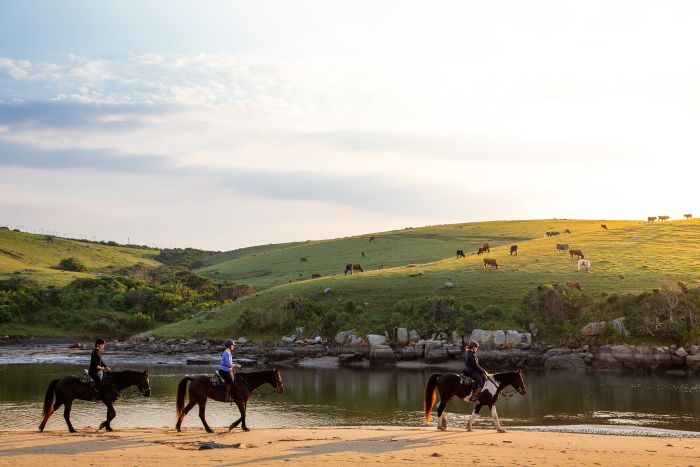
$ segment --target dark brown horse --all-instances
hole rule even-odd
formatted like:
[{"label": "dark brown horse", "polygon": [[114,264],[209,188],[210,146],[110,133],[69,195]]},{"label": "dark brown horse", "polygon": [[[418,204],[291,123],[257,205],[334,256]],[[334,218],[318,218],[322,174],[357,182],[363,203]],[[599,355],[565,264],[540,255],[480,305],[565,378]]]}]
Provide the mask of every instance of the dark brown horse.
[{"label": "dark brown horse", "polygon": [[[436,390],[440,395],[440,402],[437,409],[439,419],[437,429],[444,431],[448,425],[445,415],[445,408],[448,402],[455,396],[467,401],[471,395],[473,387],[465,383],[459,375],[454,373],[436,374],[431,375],[426,386],[424,404],[426,423],[430,422],[431,412],[436,400]],[[511,386],[522,395],[527,393],[521,370],[509,372],[497,373],[488,378],[479,396],[474,409],[468,421],[467,429],[471,431],[472,423],[483,406],[489,406],[496,427],[499,432],[506,432],[501,426],[495,406],[499,396],[506,387]]]},{"label": "dark brown horse", "polygon": [[[60,406],[64,404],[64,418],[71,433],[76,431],[70,421],[70,415],[72,404],[75,399],[90,401],[97,401],[94,388],[89,382],[82,382],[80,376],[66,376],[59,379],[55,379],[50,383],[45,396],[43,411],[43,419],[39,427],[40,431],[43,431],[49,418]],[[110,424],[116,415],[114,404],[123,390],[133,385],[137,386],[143,396],[147,397],[151,394],[148,371],[137,371],[127,370],[108,373],[102,402],[107,406],[107,419],[100,424],[98,430],[104,428],[108,431],[112,431]]]},{"label": "dark brown horse", "polygon": [[354,264],[347,264],[345,267],[344,275],[348,274],[352,275],[354,271],[358,271],[363,272],[363,269],[361,265],[356,263]]},{"label": "dark brown horse", "polygon": [[[194,377],[188,376],[182,379],[178,387],[176,403],[176,429],[180,432],[182,420],[195,405],[199,405],[199,417],[205,429],[209,433],[213,432],[205,420],[205,413],[206,403],[208,398],[221,402],[225,402],[225,384],[212,385],[212,375],[202,375]],[[266,383],[274,387],[275,392],[282,393],[283,389],[281,374],[277,369],[244,373],[236,373],[232,393],[233,399],[239,410],[241,417],[229,426],[229,431],[236,427],[241,423],[243,431],[249,431],[245,422],[247,403],[256,388]],[[190,380],[189,393],[189,403],[185,406],[184,402],[187,385]]]}]

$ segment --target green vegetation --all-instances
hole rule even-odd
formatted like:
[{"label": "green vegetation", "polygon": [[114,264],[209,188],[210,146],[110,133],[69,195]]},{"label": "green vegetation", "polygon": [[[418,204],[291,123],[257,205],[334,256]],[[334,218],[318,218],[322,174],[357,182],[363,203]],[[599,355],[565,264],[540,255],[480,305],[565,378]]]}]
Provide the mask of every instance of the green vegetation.
[{"label": "green vegetation", "polygon": [[65,271],[82,272],[87,272],[87,267],[78,259],[74,257],[69,257],[71,258],[66,258],[62,259],[56,267],[57,269]]},{"label": "green vegetation", "polygon": [[[510,326],[522,329],[533,323],[546,328],[546,339],[571,339],[586,321],[630,316],[630,326],[639,335],[631,308],[622,305],[628,300],[650,300],[662,283],[683,283],[693,290],[700,281],[700,225],[686,221],[651,225],[635,221],[539,220],[494,222],[437,226],[374,234],[375,240],[369,243],[368,236],[287,245],[241,255],[205,267],[197,271],[210,277],[245,280],[261,292],[191,319],[157,329],[156,334],[167,336],[277,335],[292,332],[295,326],[305,324],[306,330],[354,329],[360,332],[391,330],[392,325],[419,326],[421,321],[405,313],[401,322],[393,320],[402,303],[414,303],[419,309],[424,303],[449,301],[455,308],[466,311],[470,320],[464,327]],[[557,283],[562,284],[567,280],[579,280],[583,291],[553,287],[554,292],[568,301],[562,316],[536,315],[539,285]],[[582,250],[593,266],[590,272],[577,271],[577,262],[556,251],[555,243],[565,243]],[[482,258],[474,253],[480,245],[487,242],[492,246],[488,257],[498,259],[498,271],[483,270]],[[682,340],[681,334],[691,336],[698,324],[689,320],[682,331],[663,338],[669,340]],[[343,276],[343,266],[352,262],[362,263],[366,272]],[[572,233],[545,239],[544,231],[571,229]],[[509,256],[510,244],[519,244],[519,256]],[[467,258],[454,258],[457,248],[466,251]],[[321,279],[309,279],[312,273],[322,274]],[[608,231],[599,230],[600,223],[607,223]]]}]

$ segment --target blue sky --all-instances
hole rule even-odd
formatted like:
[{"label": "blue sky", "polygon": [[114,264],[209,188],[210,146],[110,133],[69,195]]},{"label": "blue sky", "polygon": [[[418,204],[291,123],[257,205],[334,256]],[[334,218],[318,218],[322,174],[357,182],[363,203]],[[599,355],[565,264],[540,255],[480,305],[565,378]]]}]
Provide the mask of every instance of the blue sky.
[{"label": "blue sky", "polygon": [[67,234],[159,245],[227,249],[256,244],[332,237],[420,225],[477,220],[564,217],[591,218],[641,218],[662,213],[677,217],[696,208],[700,110],[700,63],[694,47],[700,40],[700,6],[693,2],[598,1],[472,2],[190,2],[2,1],[0,12],[0,223]]}]

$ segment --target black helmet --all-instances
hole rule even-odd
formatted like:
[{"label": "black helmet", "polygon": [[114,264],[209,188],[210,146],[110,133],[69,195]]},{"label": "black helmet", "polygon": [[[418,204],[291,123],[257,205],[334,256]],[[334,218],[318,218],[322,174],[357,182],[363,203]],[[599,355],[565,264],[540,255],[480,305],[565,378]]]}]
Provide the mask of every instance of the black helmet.
[{"label": "black helmet", "polygon": [[101,345],[106,343],[105,342],[104,339],[100,338],[97,338],[95,342],[95,346]]},{"label": "black helmet", "polygon": [[235,342],[231,339],[226,339],[225,343],[225,347],[235,346]]}]

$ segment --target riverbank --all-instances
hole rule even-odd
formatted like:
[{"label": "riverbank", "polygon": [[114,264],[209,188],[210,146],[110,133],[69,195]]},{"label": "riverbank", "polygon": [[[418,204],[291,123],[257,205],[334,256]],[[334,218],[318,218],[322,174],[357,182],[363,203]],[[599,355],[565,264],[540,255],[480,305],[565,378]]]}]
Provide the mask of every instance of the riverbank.
[{"label": "riverbank", "polygon": [[434,429],[328,427],[324,428],[280,428],[258,429],[247,433],[219,431],[214,434],[206,434],[200,429],[185,430],[181,434],[169,429],[136,429],[105,433],[85,430],[69,436],[62,430],[39,433],[32,431],[0,431],[3,442],[0,452],[0,465],[180,465],[242,465],[254,462],[258,465],[361,465],[378,462],[386,465],[419,464],[462,465],[466,462],[490,465],[655,465],[700,465],[700,438],[603,435],[515,431],[499,434],[492,430],[465,431],[457,429],[440,432]]}]

